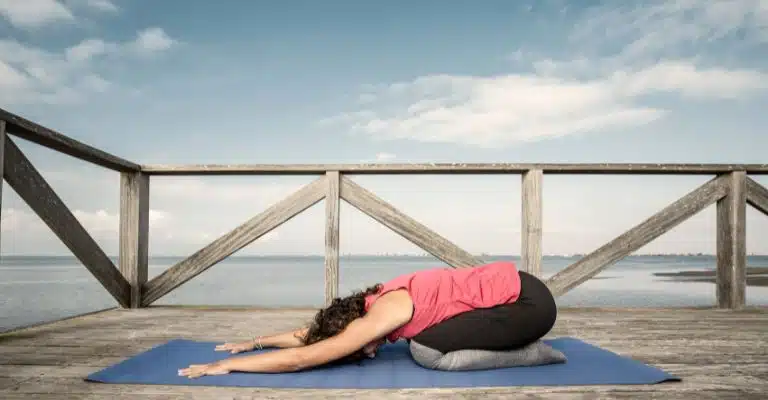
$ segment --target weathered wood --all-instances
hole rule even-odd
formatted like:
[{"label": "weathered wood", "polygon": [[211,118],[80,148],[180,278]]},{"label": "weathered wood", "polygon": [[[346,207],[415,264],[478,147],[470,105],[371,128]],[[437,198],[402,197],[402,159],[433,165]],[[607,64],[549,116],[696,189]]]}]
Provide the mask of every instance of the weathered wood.
[{"label": "weathered wood", "polygon": [[80,142],[62,134],[37,124],[0,108],[0,120],[7,120],[7,133],[38,144],[51,149],[97,165],[118,171],[140,171],[140,165],[131,162]]},{"label": "weathered wood", "polygon": [[340,174],[336,171],[329,171],[326,175],[328,189],[325,197],[326,207],[325,256],[325,301],[327,306],[338,295],[339,285],[339,258],[340,236]]},{"label": "weathered wood", "polygon": [[[5,129],[6,121],[0,120],[0,222],[2,219],[2,190],[4,178],[4,156],[5,136],[6,138]],[[0,235],[0,244],[2,243],[2,239]]]},{"label": "weathered wood", "polygon": [[141,306],[141,291],[148,278],[148,246],[149,224],[149,176],[139,172],[122,172],[121,177],[119,247],[119,269],[131,286],[131,295],[130,308],[136,308]]},{"label": "weathered wood", "polygon": [[468,267],[483,264],[482,261],[412,218],[399,211],[393,206],[369,191],[358,185],[346,177],[341,176],[341,198],[359,210],[413,243],[440,260],[453,267]]},{"label": "weathered wood", "polygon": [[722,177],[727,179],[729,189],[726,196],[717,201],[717,232],[716,236],[717,246],[717,272],[716,285],[717,305],[722,308],[741,308],[745,302],[746,278],[746,174],[742,172],[734,172]]},{"label": "weathered wood", "polygon": [[543,174],[541,170],[530,170],[522,175],[522,218],[521,241],[521,259],[523,270],[536,276],[541,276],[542,254],[542,237],[543,205],[542,192]]},{"label": "weathered wood", "polygon": [[560,296],[596,275],[602,270],[625,257],[673,228],[713,203],[725,196],[728,191],[728,184],[727,177],[718,177],[713,179],[679,199],[644,221],[556,274],[547,280],[547,285],[556,296]]},{"label": "weathered wood", "polygon": [[746,197],[747,202],[756,209],[762,212],[763,214],[768,215],[768,189],[752,179],[747,178],[746,187],[747,194]]},{"label": "weathered wood", "polygon": [[51,320],[39,321],[23,325],[16,326],[6,330],[0,332],[0,341],[3,337],[3,335],[11,335],[18,331],[27,330],[33,328],[45,326],[50,326],[57,323],[90,315],[100,313],[106,311],[115,309],[117,307],[108,307],[106,308],[100,309],[79,314],[66,316],[58,318],[55,318]]},{"label": "weathered wood", "polygon": [[288,221],[303,211],[309,208],[324,198],[327,190],[326,177],[321,177],[285,198],[233,230],[217,239],[205,247],[155,277],[146,284],[142,297],[142,306],[148,306],[171,291],[252,242]]},{"label": "weathered wood", "polygon": [[376,163],[372,164],[209,164],[187,165],[142,165],[142,171],[152,175],[321,175],[328,171],[338,171],[342,174],[480,174],[497,174],[524,173],[530,170],[540,170],[547,174],[578,174],[681,175],[708,175],[726,173],[736,171],[746,171],[751,174],[768,174],[768,164],[649,164],[615,163],[574,164],[540,163],[523,164],[513,163],[439,163],[417,164],[391,164]]},{"label": "weathered wood", "polygon": [[561,309],[555,327],[548,337],[572,336],[633,359],[661,368],[682,378],[682,382],[653,385],[625,385],[497,387],[351,390],[253,388],[90,383],[83,380],[85,376],[170,340],[182,337],[195,340],[216,341],[244,340],[254,333],[271,334],[302,326],[312,317],[314,310],[200,310],[161,306],[134,310],[118,309],[23,331],[12,335],[0,336],[0,399],[71,398],[120,398],[287,399],[361,399],[416,398],[423,399],[464,398],[468,399],[551,398],[661,398],[665,399],[712,398],[760,399],[768,389],[768,337],[764,334],[768,321],[768,308],[744,309],[725,312],[715,309],[618,309],[606,308],[584,309]]},{"label": "weathered wood", "polygon": [[121,306],[129,306],[130,286],[109,258],[80,223],[61,199],[11,139],[5,136],[4,164],[6,181],[15,191],[70,250],[73,254],[93,275]]}]

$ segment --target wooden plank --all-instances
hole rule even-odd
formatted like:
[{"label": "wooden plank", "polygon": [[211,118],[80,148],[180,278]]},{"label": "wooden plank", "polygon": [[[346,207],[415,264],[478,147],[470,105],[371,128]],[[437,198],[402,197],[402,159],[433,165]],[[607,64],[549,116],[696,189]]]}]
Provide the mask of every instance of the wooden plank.
[{"label": "wooden plank", "polygon": [[393,164],[374,163],[372,164],[209,164],[187,165],[169,165],[155,164],[142,166],[142,171],[152,175],[324,175],[326,171],[338,171],[342,174],[495,174],[525,173],[530,170],[540,170],[546,174],[611,174],[620,175],[624,174],[635,175],[709,175],[741,171],[746,171],[751,174],[768,174],[768,164],[673,164],[607,163],[560,164],[556,163],[457,163]]},{"label": "wooden plank", "polygon": [[341,198],[359,210],[434,256],[449,265],[455,267],[467,267],[484,264],[482,261],[417,221],[401,212],[393,206],[355,183],[346,177],[341,176]]},{"label": "wooden plank", "polygon": [[119,269],[131,286],[131,295],[130,308],[136,308],[141,306],[141,290],[148,277],[148,246],[149,224],[149,176],[139,172],[122,172],[121,177],[120,214],[120,224],[119,237],[120,241],[119,256]]},{"label": "wooden plank", "polygon": [[55,131],[42,126],[0,108],[0,120],[7,120],[7,133],[38,144],[51,149],[97,165],[118,171],[140,171],[140,165],[131,162],[80,142]]},{"label": "wooden plank", "polygon": [[734,172],[723,177],[730,184],[727,196],[718,200],[716,213],[717,217],[717,274],[716,283],[717,305],[722,308],[738,308],[743,307],[745,302],[746,278],[746,174],[742,172]]},{"label": "wooden plank", "polygon": [[109,258],[89,234],[55,192],[11,139],[6,136],[5,141],[5,176],[8,183],[15,191],[70,250],[73,254],[93,275],[121,306],[129,306],[130,286]]},{"label": "wooden plank", "polygon": [[326,204],[325,259],[325,302],[328,306],[334,298],[338,296],[339,284],[339,258],[340,236],[340,175],[338,171],[330,171],[326,173],[327,187],[327,191],[325,199]]},{"label": "wooden plank", "polygon": [[750,178],[747,178],[746,186],[747,190],[747,202],[756,209],[762,212],[763,214],[768,215],[768,189],[764,186]]},{"label": "wooden plank", "polygon": [[622,355],[663,369],[682,378],[682,382],[654,385],[575,385],[553,386],[352,390],[247,388],[159,385],[121,385],[84,382],[84,376],[181,335],[190,339],[219,341],[242,340],[253,334],[269,334],[288,330],[305,324],[315,311],[272,310],[210,311],[161,306],[127,311],[120,309],[48,327],[40,327],[0,341],[0,398],[95,398],[227,398],[314,399],[461,398],[504,399],[522,397],[529,398],[660,398],[667,399],[708,398],[758,398],[768,390],[768,337],[764,334],[768,318],[766,307],[725,312],[715,309],[666,308],[662,309],[632,309],[600,308],[562,309],[549,337],[573,336]]},{"label": "wooden plank", "polygon": [[[5,130],[6,122],[0,119],[0,222],[2,219],[2,190],[4,178],[4,156],[5,136],[6,138]],[[0,235],[0,246],[2,243],[2,238]],[[1,228],[0,233],[1,235]]]},{"label": "wooden plank", "polygon": [[80,318],[86,316],[116,309],[116,307],[108,307],[106,308],[100,309],[79,314],[66,316],[49,320],[35,322],[24,325],[19,325],[3,331],[0,331],[0,340],[2,340],[5,336],[12,335],[19,331],[27,330],[38,327],[48,327],[58,323],[60,323],[74,319]]},{"label": "wooden plank", "polygon": [[315,204],[324,198],[327,190],[326,184],[326,177],[321,177],[285,198],[233,230],[217,239],[202,249],[155,277],[146,284],[142,297],[142,306],[147,306],[176,288],[247,245],[281,225]]},{"label": "wooden plank", "polygon": [[542,188],[543,174],[541,170],[530,170],[522,175],[522,198],[521,261],[523,270],[538,277],[541,277],[542,251],[542,232],[543,210]]},{"label": "wooden plank", "polygon": [[571,289],[588,280],[604,269],[635,251],[673,228],[726,195],[728,188],[727,178],[719,177],[713,179],[679,199],[644,221],[556,274],[547,280],[547,284],[552,292],[557,296],[563,295]]}]

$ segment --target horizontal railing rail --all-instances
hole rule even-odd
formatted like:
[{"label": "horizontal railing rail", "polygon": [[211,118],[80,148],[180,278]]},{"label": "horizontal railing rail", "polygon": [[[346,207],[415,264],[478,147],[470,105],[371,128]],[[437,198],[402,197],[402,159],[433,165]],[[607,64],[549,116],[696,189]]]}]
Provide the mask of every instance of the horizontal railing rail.
[{"label": "horizontal railing rail", "polygon": [[55,131],[42,126],[0,108],[0,121],[6,121],[5,133],[30,141],[48,148],[115,171],[139,171],[141,166],[80,142]]},{"label": "horizontal railing rail", "polygon": [[522,174],[532,170],[538,170],[549,175],[566,174],[584,174],[671,175],[710,175],[741,171],[756,175],[768,174],[768,164],[706,164],[592,163],[573,164],[541,163],[414,163],[396,164],[379,163],[373,164],[284,164],[180,165],[144,165],[140,168],[145,174],[170,176],[199,175],[322,175],[329,171],[337,171],[344,174],[356,175],[447,174],[451,175],[470,174]]},{"label": "horizontal railing rail", "polygon": [[[537,164],[501,163],[358,164],[146,165],[140,165],[106,153],[0,109],[0,175],[63,242],[122,307],[146,307],[213,266],[321,201],[325,201],[325,298],[327,303],[339,294],[339,205],[344,201],[448,265],[459,268],[483,264],[483,259],[466,251],[353,181],[346,175],[465,174],[520,174],[522,188],[521,269],[541,277],[542,249],[542,188],[545,175],[564,174],[715,175],[711,179],[619,236],[546,279],[546,283],[556,296],[561,296],[665,233],[712,204],[717,206],[717,247],[716,302],[717,307],[736,309],[745,305],[746,275],[746,208],[748,204],[768,216],[768,189],[749,176],[768,174],[768,164]],[[170,175],[318,175],[316,179],[148,281],[148,232],[150,177]],[[9,136],[17,136],[86,161],[120,172],[120,231],[119,262],[116,267]]]}]

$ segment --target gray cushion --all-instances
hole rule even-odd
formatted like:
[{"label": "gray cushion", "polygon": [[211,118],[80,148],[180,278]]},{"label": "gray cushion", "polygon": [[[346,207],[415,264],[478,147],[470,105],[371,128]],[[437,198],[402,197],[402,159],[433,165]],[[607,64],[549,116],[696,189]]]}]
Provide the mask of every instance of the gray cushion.
[{"label": "gray cushion", "polygon": [[412,340],[410,344],[410,351],[415,362],[425,368],[450,371],[461,371],[491,369],[512,367],[529,366],[563,363],[567,361],[566,356],[561,352],[553,348],[542,341],[536,341],[520,349],[501,351],[477,350],[472,349],[455,351],[444,354],[443,353]]}]

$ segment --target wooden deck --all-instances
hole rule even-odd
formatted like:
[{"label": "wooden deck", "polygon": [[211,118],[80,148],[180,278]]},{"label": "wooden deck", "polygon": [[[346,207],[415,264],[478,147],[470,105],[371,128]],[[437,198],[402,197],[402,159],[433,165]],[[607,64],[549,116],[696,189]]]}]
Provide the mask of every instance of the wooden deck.
[{"label": "wooden deck", "polygon": [[560,318],[551,336],[575,336],[613,351],[665,369],[683,378],[683,382],[636,386],[617,386],[531,387],[410,390],[302,390],[176,386],[98,384],[85,382],[83,378],[89,374],[173,338],[185,338],[222,341],[242,339],[254,333],[266,334],[299,326],[312,315],[312,310],[279,310],[184,307],[152,307],[141,309],[115,309],[0,335],[0,399],[152,399],[183,398],[206,399],[285,399],[308,398],[316,399],[445,398],[485,399],[490,398],[718,398],[763,398],[768,391],[768,308],[751,308],[739,311],[704,309],[562,309]]}]

